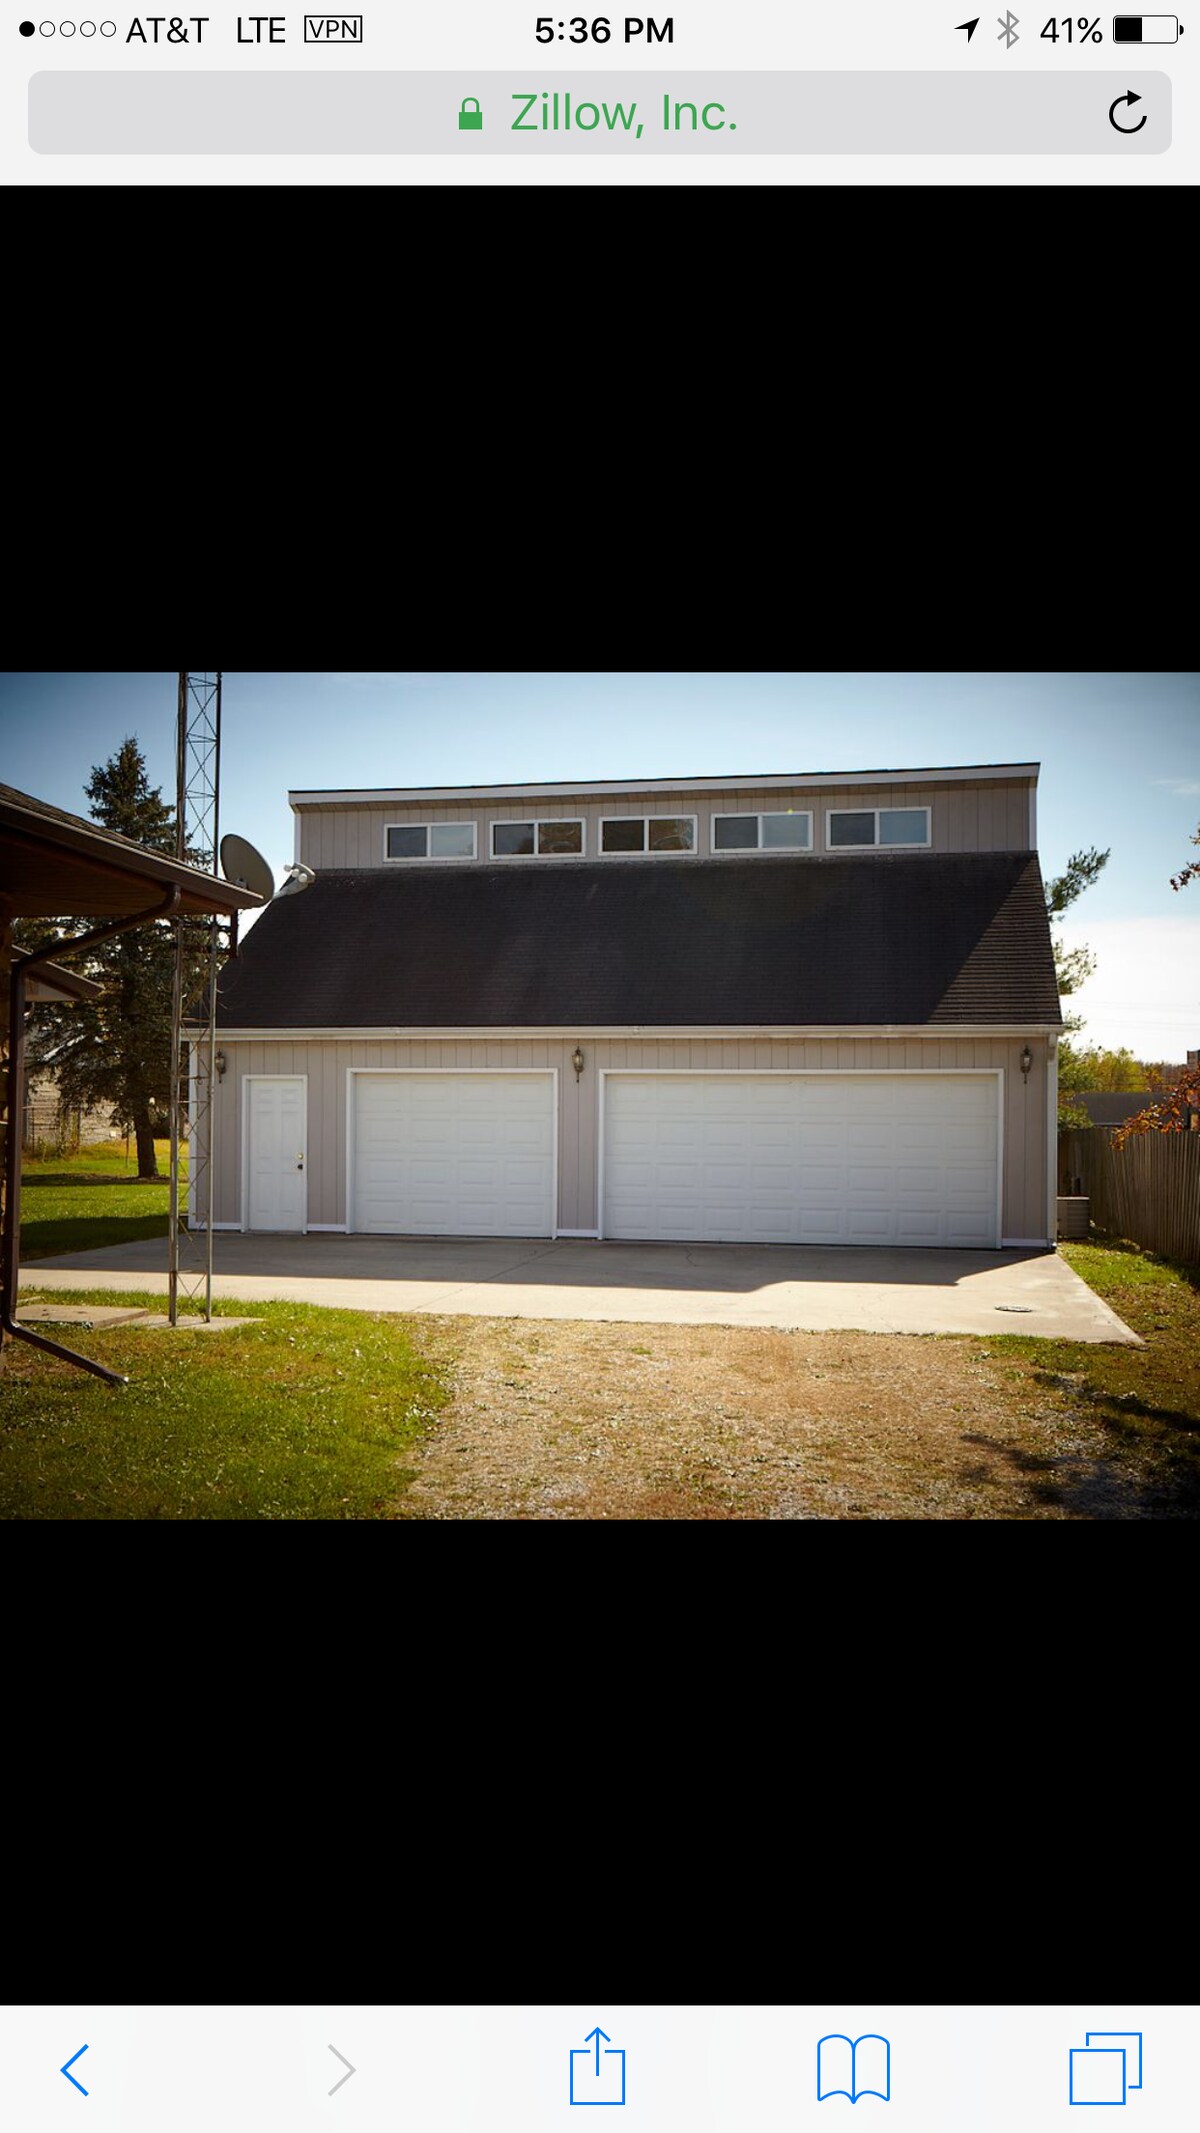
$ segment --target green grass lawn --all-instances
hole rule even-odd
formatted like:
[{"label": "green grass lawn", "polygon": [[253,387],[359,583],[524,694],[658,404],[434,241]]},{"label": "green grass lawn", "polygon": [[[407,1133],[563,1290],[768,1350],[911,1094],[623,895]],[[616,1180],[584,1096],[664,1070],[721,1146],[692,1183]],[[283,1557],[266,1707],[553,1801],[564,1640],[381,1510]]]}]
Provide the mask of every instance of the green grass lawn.
[{"label": "green grass lawn", "polygon": [[[0,1375],[0,1516],[8,1519],[383,1518],[403,1516],[407,1449],[433,1422],[446,1396],[440,1375],[416,1356],[400,1319],[282,1302],[247,1303],[215,1302],[214,1317],[254,1314],[258,1323],[224,1332],[46,1326],[47,1335],[130,1376],[126,1387],[111,1387],[18,1341],[6,1345]],[[166,1309],[162,1296],[46,1291],[45,1300]]]},{"label": "green grass lawn", "polygon": [[[106,1142],[67,1157],[26,1158],[22,1165],[21,1254],[24,1262],[78,1249],[90,1249],[167,1234],[169,1189],[169,1141],[154,1143],[162,1178],[157,1182],[139,1182],[135,1154],[126,1155],[124,1141]],[[187,1179],[187,1149],[181,1150],[181,1177]]]},{"label": "green grass lawn", "polygon": [[[220,1333],[71,1326],[50,1335],[130,1376],[129,1386],[112,1388],[19,1342],[6,1345],[0,1370],[0,1518],[400,1518],[408,1516],[409,1455],[447,1403],[454,1353],[435,1363],[421,1356],[402,1318],[279,1302],[243,1303],[222,1299],[213,1306],[216,1317],[253,1314],[258,1323]],[[1200,1269],[1178,1267],[1119,1243],[1062,1246],[1063,1256],[1146,1342],[1144,1349],[997,1335],[971,1341],[1006,1410],[1023,1421],[1015,1453],[1011,1431],[990,1447],[1013,1457],[1038,1500],[1069,1518],[1200,1518]],[[82,1289],[42,1293],[47,1301],[125,1305],[163,1312],[164,1298]],[[941,1340],[924,1343],[932,1377]]]},{"label": "green grass lawn", "polygon": [[[1200,1517],[1200,1267],[1178,1265],[1121,1242],[1059,1245],[1062,1256],[1146,1343],[1144,1349],[1009,1337],[988,1338],[987,1349],[1009,1362],[1010,1376],[1024,1379],[1032,1403],[1049,1404],[1103,1430],[1113,1478],[1128,1490],[1125,1515]],[[1055,1491],[1061,1482],[1048,1471],[1045,1487]]]}]

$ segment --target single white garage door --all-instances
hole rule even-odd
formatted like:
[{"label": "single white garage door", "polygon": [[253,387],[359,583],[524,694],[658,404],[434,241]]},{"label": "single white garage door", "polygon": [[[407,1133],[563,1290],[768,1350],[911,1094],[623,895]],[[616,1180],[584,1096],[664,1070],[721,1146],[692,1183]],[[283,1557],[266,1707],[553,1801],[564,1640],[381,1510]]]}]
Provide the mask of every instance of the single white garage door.
[{"label": "single white garage door", "polygon": [[761,1242],[985,1246],[997,1245],[998,1081],[994,1074],[776,1074],[610,1074],[606,1079],[603,1235],[615,1238]]},{"label": "single white garage door", "polygon": [[549,1074],[461,1072],[356,1072],[351,1075],[353,1160],[350,1226],[355,1232],[496,1236],[551,1236],[554,1182],[553,1079]]}]

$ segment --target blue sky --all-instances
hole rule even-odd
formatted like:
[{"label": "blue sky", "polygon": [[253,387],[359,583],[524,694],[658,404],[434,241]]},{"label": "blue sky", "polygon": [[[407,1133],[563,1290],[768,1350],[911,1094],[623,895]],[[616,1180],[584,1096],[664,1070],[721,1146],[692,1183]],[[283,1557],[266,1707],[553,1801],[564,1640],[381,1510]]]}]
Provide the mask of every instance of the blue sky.
[{"label": "blue sky", "polygon": [[[1200,884],[1172,893],[1168,877],[1199,851],[1188,842],[1200,819],[1200,676],[1012,674],[226,674],[223,679],[221,826],[257,843],[279,875],[294,850],[287,789],[897,768],[1023,760],[1040,760],[1039,848],[1048,877],[1080,846],[1112,847],[1108,868],[1060,928],[1069,942],[1087,941],[1098,954],[1098,971],[1076,1003],[1087,1018],[1086,1039],[1129,1046],[1143,1058],[1178,1058],[1200,1043]],[[153,783],[173,800],[177,677],[172,674],[8,674],[0,686],[0,775],[7,783],[86,816],[85,779],[130,733],[139,738]]]}]

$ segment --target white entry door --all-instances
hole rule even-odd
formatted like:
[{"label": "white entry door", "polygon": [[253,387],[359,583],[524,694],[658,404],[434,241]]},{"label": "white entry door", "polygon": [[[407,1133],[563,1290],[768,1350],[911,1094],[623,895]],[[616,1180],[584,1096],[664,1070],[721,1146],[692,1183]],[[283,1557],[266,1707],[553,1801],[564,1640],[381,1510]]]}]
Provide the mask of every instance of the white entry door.
[{"label": "white entry door", "polygon": [[609,1074],[605,1109],[604,1235],[632,1239],[994,1247],[999,1243],[997,1077],[991,1073],[777,1073]]},{"label": "white entry door", "polygon": [[306,1081],[304,1077],[247,1077],[246,1227],[253,1231],[304,1231],[306,1221]]}]

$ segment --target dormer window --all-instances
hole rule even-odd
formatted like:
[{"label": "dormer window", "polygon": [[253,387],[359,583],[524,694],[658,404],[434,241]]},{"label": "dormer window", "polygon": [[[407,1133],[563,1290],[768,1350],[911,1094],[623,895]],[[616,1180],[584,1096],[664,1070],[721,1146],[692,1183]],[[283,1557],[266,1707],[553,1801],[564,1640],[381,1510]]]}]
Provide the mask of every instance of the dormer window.
[{"label": "dormer window", "polygon": [[389,860],[416,859],[473,859],[476,854],[476,831],[473,822],[388,825],[385,831],[385,857]]},{"label": "dormer window", "polygon": [[493,822],[491,829],[493,857],[520,856],[580,856],[584,850],[584,824],[582,819],[552,819],[502,822]]},{"label": "dormer window", "polygon": [[714,853],[765,850],[810,850],[812,842],[812,815],[809,810],[755,814],[714,815],[712,819],[712,848]]},{"label": "dormer window", "polygon": [[663,816],[603,818],[601,822],[601,854],[656,854],[693,852],[696,847],[696,816]]},{"label": "dormer window", "polygon": [[912,807],[891,809],[831,810],[827,812],[827,844],[830,849],[851,849],[926,846],[931,844],[929,807]]}]

